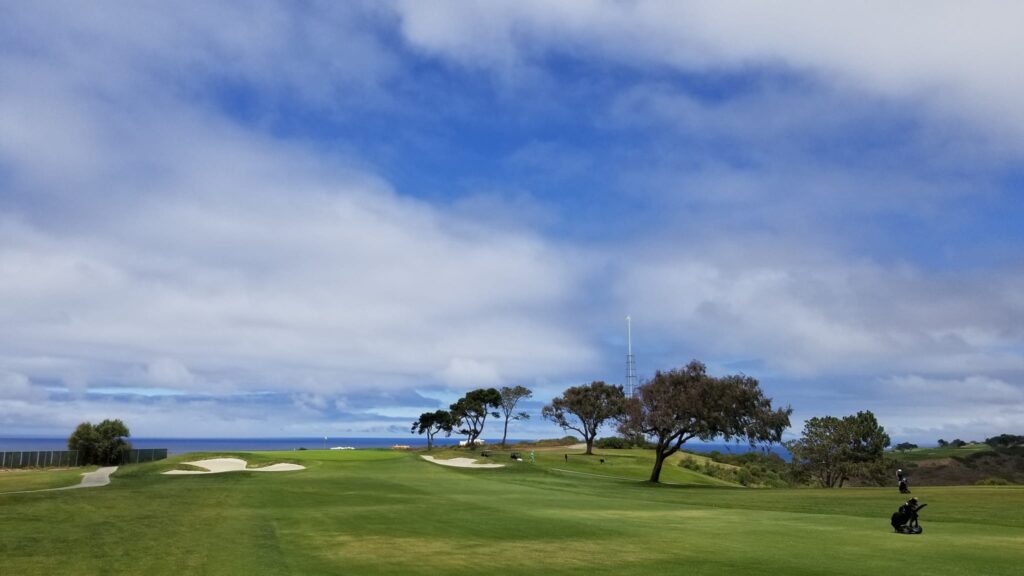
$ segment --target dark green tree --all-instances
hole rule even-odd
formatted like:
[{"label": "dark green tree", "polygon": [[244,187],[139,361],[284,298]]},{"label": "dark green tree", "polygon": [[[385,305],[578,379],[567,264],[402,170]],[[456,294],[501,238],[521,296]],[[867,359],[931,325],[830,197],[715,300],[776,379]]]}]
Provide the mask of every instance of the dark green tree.
[{"label": "dark green tree", "polygon": [[510,420],[524,420],[529,419],[529,415],[526,411],[515,412],[515,408],[519,400],[532,397],[532,391],[522,386],[517,385],[513,387],[504,386],[499,391],[501,399],[498,412],[492,413],[496,417],[504,416],[504,428],[501,443],[502,448],[506,446],[508,425]]},{"label": "dark green tree", "polygon": [[1019,445],[1024,444],[1024,436],[1008,434],[1002,434],[994,437],[987,438],[984,443],[995,448],[1007,448]]},{"label": "dark green tree", "polygon": [[904,452],[918,448],[918,445],[908,442],[903,442],[896,445],[894,449],[901,452]]},{"label": "dark green tree", "polygon": [[454,422],[453,428],[458,427],[458,433],[467,436],[467,446],[473,447],[483,430],[487,417],[493,409],[498,408],[501,404],[501,395],[494,387],[485,389],[477,389],[469,392],[455,403],[450,406],[451,412]]},{"label": "dark green tree", "polygon": [[113,420],[107,419],[95,426],[88,422],[81,423],[68,439],[69,450],[79,450],[79,461],[85,464],[111,465],[120,463],[123,459],[124,454],[132,448],[125,439],[131,435],[127,427],[120,419]]},{"label": "dark green tree", "polygon": [[419,419],[412,424],[412,433],[417,434],[426,435],[427,441],[427,449],[432,451],[433,437],[440,432],[445,432],[445,436],[450,436],[455,423],[451,412],[444,410],[438,410],[433,412],[426,412],[420,415]]},{"label": "dark green tree", "polygon": [[829,416],[812,418],[806,422],[801,438],[786,443],[786,447],[791,452],[797,476],[809,476],[826,488],[842,487],[846,481],[854,477],[876,479],[883,464],[885,448],[892,442],[871,411],[863,411],[856,414],[840,418]]},{"label": "dark green tree", "polygon": [[572,387],[565,390],[562,396],[554,398],[551,403],[542,409],[543,417],[555,423],[565,430],[573,430],[582,434],[586,445],[586,454],[590,455],[599,428],[606,421],[620,418],[623,414],[625,397],[621,386],[614,386],[601,381],[595,381],[590,384]]},{"label": "dark green tree", "polygon": [[84,465],[91,464],[96,461],[97,447],[99,442],[99,438],[95,428],[90,422],[84,422],[79,424],[68,439],[68,450],[78,451],[78,462]]},{"label": "dark green tree", "polygon": [[938,447],[942,448],[947,447],[949,443],[945,440],[940,438],[937,442]]},{"label": "dark green tree", "polygon": [[642,434],[653,439],[655,446],[655,461],[650,478],[650,482],[658,482],[665,459],[679,450],[685,442],[695,438],[702,440],[743,438],[751,444],[780,442],[782,431],[789,427],[790,408],[773,409],[770,398],[765,397],[756,379],[742,375],[715,377],[707,375],[705,365],[695,359],[682,369],[660,372],[639,387],[637,396],[626,401],[625,417],[619,431],[628,434]]}]

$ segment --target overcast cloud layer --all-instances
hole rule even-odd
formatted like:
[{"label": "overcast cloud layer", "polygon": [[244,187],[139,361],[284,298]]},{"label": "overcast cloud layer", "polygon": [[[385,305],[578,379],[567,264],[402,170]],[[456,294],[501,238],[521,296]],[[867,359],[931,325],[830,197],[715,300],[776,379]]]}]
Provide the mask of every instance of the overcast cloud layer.
[{"label": "overcast cloud layer", "polygon": [[514,429],[513,436],[553,436],[561,433],[540,419],[539,408],[567,386],[598,380],[623,383],[626,314],[632,315],[640,376],[701,358],[715,374],[742,372],[758,378],[776,401],[795,407],[794,435],[807,417],[872,409],[897,440],[976,439],[1024,430],[1024,198],[1024,80],[1016,72],[1017,32],[1024,10],[994,2],[829,3],[801,2],[519,2],[261,3],[256,7],[213,2],[182,6],[143,2],[4,4],[0,17],[0,435],[64,435],[80,421],[123,418],[136,436],[401,436],[419,412],[443,407],[473,387],[522,384],[534,389],[533,420]]}]

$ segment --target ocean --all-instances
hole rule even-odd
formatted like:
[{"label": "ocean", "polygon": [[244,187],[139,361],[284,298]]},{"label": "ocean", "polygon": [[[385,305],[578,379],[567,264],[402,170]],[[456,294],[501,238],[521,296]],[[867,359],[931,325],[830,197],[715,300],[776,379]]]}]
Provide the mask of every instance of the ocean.
[{"label": "ocean", "polygon": [[[304,438],[128,438],[134,448],[167,448],[169,455],[193,452],[287,450],[332,448],[336,446],[351,447],[358,449],[387,448],[397,444],[418,448],[427,446],[423,435],[393,438],[326,438],[322,437]],[[0,451],[26,451],[67,450],[67,438],[17,437],[0,438]],[[687,451],[705,453],[716,451],[727,454],[740,454],[763,449],[751,448],[745,444],[703,443],[686,443],[683,448]],[[457,445],[460,437],[436,438],[434,444],[438,446]],[[790,456],[783,446],[774,445],[767,449],[788,461]],[[488,444],[497,444],[501,439],[486,439]],[[508,439],[510,443],[530,440]]]},{"label": "ocean", "polygon": [[[306,438],[140,438],[132,437],[128,439],[133,448],[167,448],[169,454],[179,454],[193,452],[234,451],[260,451],[267,450],[282,451],[304,449],[321,449],[339,446],[359,449],[378,448],[389,448],[395,444],[406,445],[415,448],[426,446],[426,439],[420,435],[401,438],[326,438],[322,437]],[[67,450],[67,438],[17,437],[0,438],[0,451],[26,451]],[[460,437],[434,439],[434,445],[457,445]],[[500,442],[500,439],[486,439],[489,444]],[[509,439],[510,443],[519,439]]]}]

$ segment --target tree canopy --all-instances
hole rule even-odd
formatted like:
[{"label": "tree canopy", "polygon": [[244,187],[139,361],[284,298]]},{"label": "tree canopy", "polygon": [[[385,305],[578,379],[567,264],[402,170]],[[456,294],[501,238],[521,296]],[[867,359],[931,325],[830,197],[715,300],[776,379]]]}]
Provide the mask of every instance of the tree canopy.
[{"label": "tree canopy", "polygon": [[504,428],[501,443],[502,448],[506,445],[508,426],[510,420],[524,420],[529,419],[529,415],[526,411],[515,412],[515,407],[521,399],[532,397],[532,391],[520,385],[512,387],[504,386],[499,391],[501,399],[498,412],[492,413],[496,417],[504,416]]},{"label": "tree canopy", "polygon": [[428,451],[432,449],[433,439],[436,434],[443,431],[447,437],[450,435],[455,425],[454,419],[451,412],[444,410],[438,410],[433,412],[426,412],[420,415],[419,419],[412,424],[412,433],[417,434],[426,435]]},{"label": "tree canopy", "polygon": [[480,389],[469,392],[455,403],[450,406],[454,423],[453,427],[458,427],[458,433],[467,436],[467,446],[474,446],[484,427],[487,417],[491,411],[501,405],[501,394],[494,388]]},{"label": "tree canopy", "polygon": [[586,444],[586,454],[592,454],[593,443],[599,428],[604,422],[621,417],[624,409],[625,397],[621,386],[614,386],[601,381],[595,381],[590,384],[572,387],[565,390],[562,395],[553,399],[551,404],[544,407],[542,411],[543,417],[555,423],[565,430],[574,430],[582,435]]},{"label": "tree canopy", "polygon": [[983,442],[990,446],[998,448],[1003,447],[1004,448],[1024,444],[1024,436],[1008,434],[1003,434],[988,438]]},{"label": "tree canopy", "polygon": [[683,368],[660,372],[637,389],[637,396],[626,401],[625,418],[619,430],[627,434],[641,434],[653,438],[655,445],[655,462],[650,478],[650,482],[658,482],[665,459],[679,450],[685,442],[695,438],[708,441],[715,438],[747,440],[750,444],[779,442],[783,431],[788,427],[791,408],[772,409],[771,398],[765,397],[756,379],[742,375],[715,377],[709,376],[703,363],[695,360]]},{"label": "tree canopy", "polygon": [[127,427],[120,419],[111,420],[107,419],[95,426],[88,422],[81,423],[70,436],[68,440],[68,449],[79,451],[79,462],[86,464],[94,464],[105,465],[116,464],[120,462],[124,453],[131,449],[130,444],[124,439],[131,435]]},{"label": "tree canopy", "polygon": [[856,414],[839,418],[831,416],[815,417],[806,421],[801,438],[785,444],[792,455],[794,468],[816,479],[825,488],[842,487],[847,480],[854,477],[876,477],[878,469],[883,462],[885,448],[892,442],[871,411],[863,411]]}]

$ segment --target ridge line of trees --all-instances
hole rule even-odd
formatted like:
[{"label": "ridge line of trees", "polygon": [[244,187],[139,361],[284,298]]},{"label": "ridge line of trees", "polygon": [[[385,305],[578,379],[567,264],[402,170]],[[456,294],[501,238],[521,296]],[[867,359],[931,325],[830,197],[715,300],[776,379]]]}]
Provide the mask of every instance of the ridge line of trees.
[{"label": "ridge line of trees", "polygon": [[[652,446],[655,458],[648,481],[658,483],[666,461],[691,440],[708,441],[719,438],[729,441],[745,441],[751,446],[781,444],[793,455],[784,472],[791,481],[816,484],[826,488],[840,488],[849,483],[885,485],[890,479],[895,462],[884,455],[893,441],[870,409],[845,416],[818,416],[806,420],[799,438],[783,442],[782,433],[791,426],[792,407],[775,407],[756,379],[742,374],[711,376],[703,363],[694,360],[682,368],[659,372],[639,386],[633,398],[626,398],[622,387],[599,381],[569,387],[540,410],[543,418],[582,436],[587,455],[592,455],[599,428],[614,423],[622,436],[618,445]],[[449,436],[454,432],[467,436],[466,444],[472,448],[478,441],[488,417],[503,418],[502,447],[506,446],[509,423],[528,419],[528,412],[516,409],[520,400],[532,398],[533,392],[524,386],[473,389],[446,410],[423,413],[411,432],[426,435],[429,450],[437,433]],[[1024,443],[1024,436],[1004,434],[984,440],[995,449],[1011,449]],[[948,442],[939,438],[939,446],[961,447],[968,443],[958,439]],[[904,441],[894,446],[897,452],[917,449],[917,445]],[[777,473],[772,482],[783,482],[778,465],[771,463]]]}]

